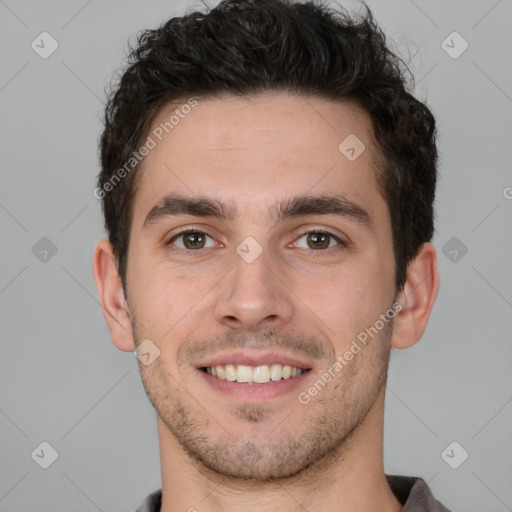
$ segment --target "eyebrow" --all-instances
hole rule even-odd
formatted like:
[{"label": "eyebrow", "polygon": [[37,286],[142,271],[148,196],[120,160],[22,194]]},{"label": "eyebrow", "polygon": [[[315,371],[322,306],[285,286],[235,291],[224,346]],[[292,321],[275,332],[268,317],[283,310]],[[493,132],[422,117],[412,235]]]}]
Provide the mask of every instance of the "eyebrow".
[{"label": "eyebrow", "polygon": [[[354,222],[366,228],[371,228],[371,218],[367,211],[358,204],[339,194],[330,195],[314,196],[295,196],[278,202],[268,213],[269,219],[278,223],[290,218],[294,218],[311,215],[334,215],[342,217]],[[228,222],[234,220],[237,215],[237,206],[224,204],[216,199],[203,196],[195,197],[178,194],[170,194],[161,198],[152,208],[147,215],[142,226],[142,230],[149,230],[152,225],[166,218],[183,215],[190,215],[198,217],[214,217]]]}]

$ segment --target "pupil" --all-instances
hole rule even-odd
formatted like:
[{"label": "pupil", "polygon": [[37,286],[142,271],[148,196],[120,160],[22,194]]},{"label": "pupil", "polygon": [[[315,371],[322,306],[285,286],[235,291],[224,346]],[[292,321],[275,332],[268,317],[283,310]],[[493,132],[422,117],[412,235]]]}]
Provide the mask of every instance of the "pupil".
[{"label": "pupil", "polygon": [[203,237],[198,233],[191,233],[186,236],[187,244],[193,247],[195,247],[199,245],[203,242]]},{"label": "pupil", "polygon": [[319,233],[314,234],[310,235],[310,239],[314,245],[318,248],[323,248],[326,246],[325,241],[327,240],[327,236],[323,234]]}]

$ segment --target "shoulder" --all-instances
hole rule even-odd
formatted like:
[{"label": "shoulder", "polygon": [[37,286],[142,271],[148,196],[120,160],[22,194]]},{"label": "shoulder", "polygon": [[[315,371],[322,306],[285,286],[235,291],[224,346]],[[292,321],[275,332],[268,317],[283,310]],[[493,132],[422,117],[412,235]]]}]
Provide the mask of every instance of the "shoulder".
[{"label": "shoulder", "polygon": [[155,491],[146,497],[146,498],[140,506],[135,512],[160,512],[162,495],[162,490],[160,489]]},{"label": "shoulder", "polygon": [[390,488],[396,497],[404,506],[401,512],[451,512],[447,508],[434,498],[430,489],[425,481],[421,477],[390,475],[386,475],[386,479]]}]

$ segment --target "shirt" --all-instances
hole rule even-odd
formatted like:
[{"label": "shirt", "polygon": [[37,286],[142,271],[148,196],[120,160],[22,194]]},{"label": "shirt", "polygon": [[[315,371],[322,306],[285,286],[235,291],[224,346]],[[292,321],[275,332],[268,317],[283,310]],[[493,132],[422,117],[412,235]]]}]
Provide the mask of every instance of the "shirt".
[{"label": "shirt", "polygon": [[[393,475],[385,475],[389,486],[395,496],[403,506],[401,512],[451,512],[434,498],[427,484],[422,478]],[[160,512],[162,496],[162,490],[161,489],[150,494],[135,512]]]}]

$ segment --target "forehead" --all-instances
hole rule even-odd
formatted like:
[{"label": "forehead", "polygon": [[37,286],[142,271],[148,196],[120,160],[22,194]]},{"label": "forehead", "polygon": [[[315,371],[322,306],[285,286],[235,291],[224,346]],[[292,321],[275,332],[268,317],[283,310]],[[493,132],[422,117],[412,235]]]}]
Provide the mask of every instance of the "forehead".
[{"label": "forehead", "polygon": [[209,197],[237,206],[236,210],[238,214],[267,222],[269,215],[260,215],[285,197],[338,193],[362,206],[374,217],[386,206],[377,189],[375,156],[377,149],[374,145],[370,120],[363,110],[351,103],[335,102],[311,97],[307,98],[281,93],[270,93],[250,98],[228,96],[204,100],[198,99],[196,107],[179,110],[186,100],[162,110],[154,121],[149,133],[155,144],[143,161],[139,185],[135,199],[133,221],[134,227],[141,227],[145,216],[163,196],[177,192],[193,196]]}]

